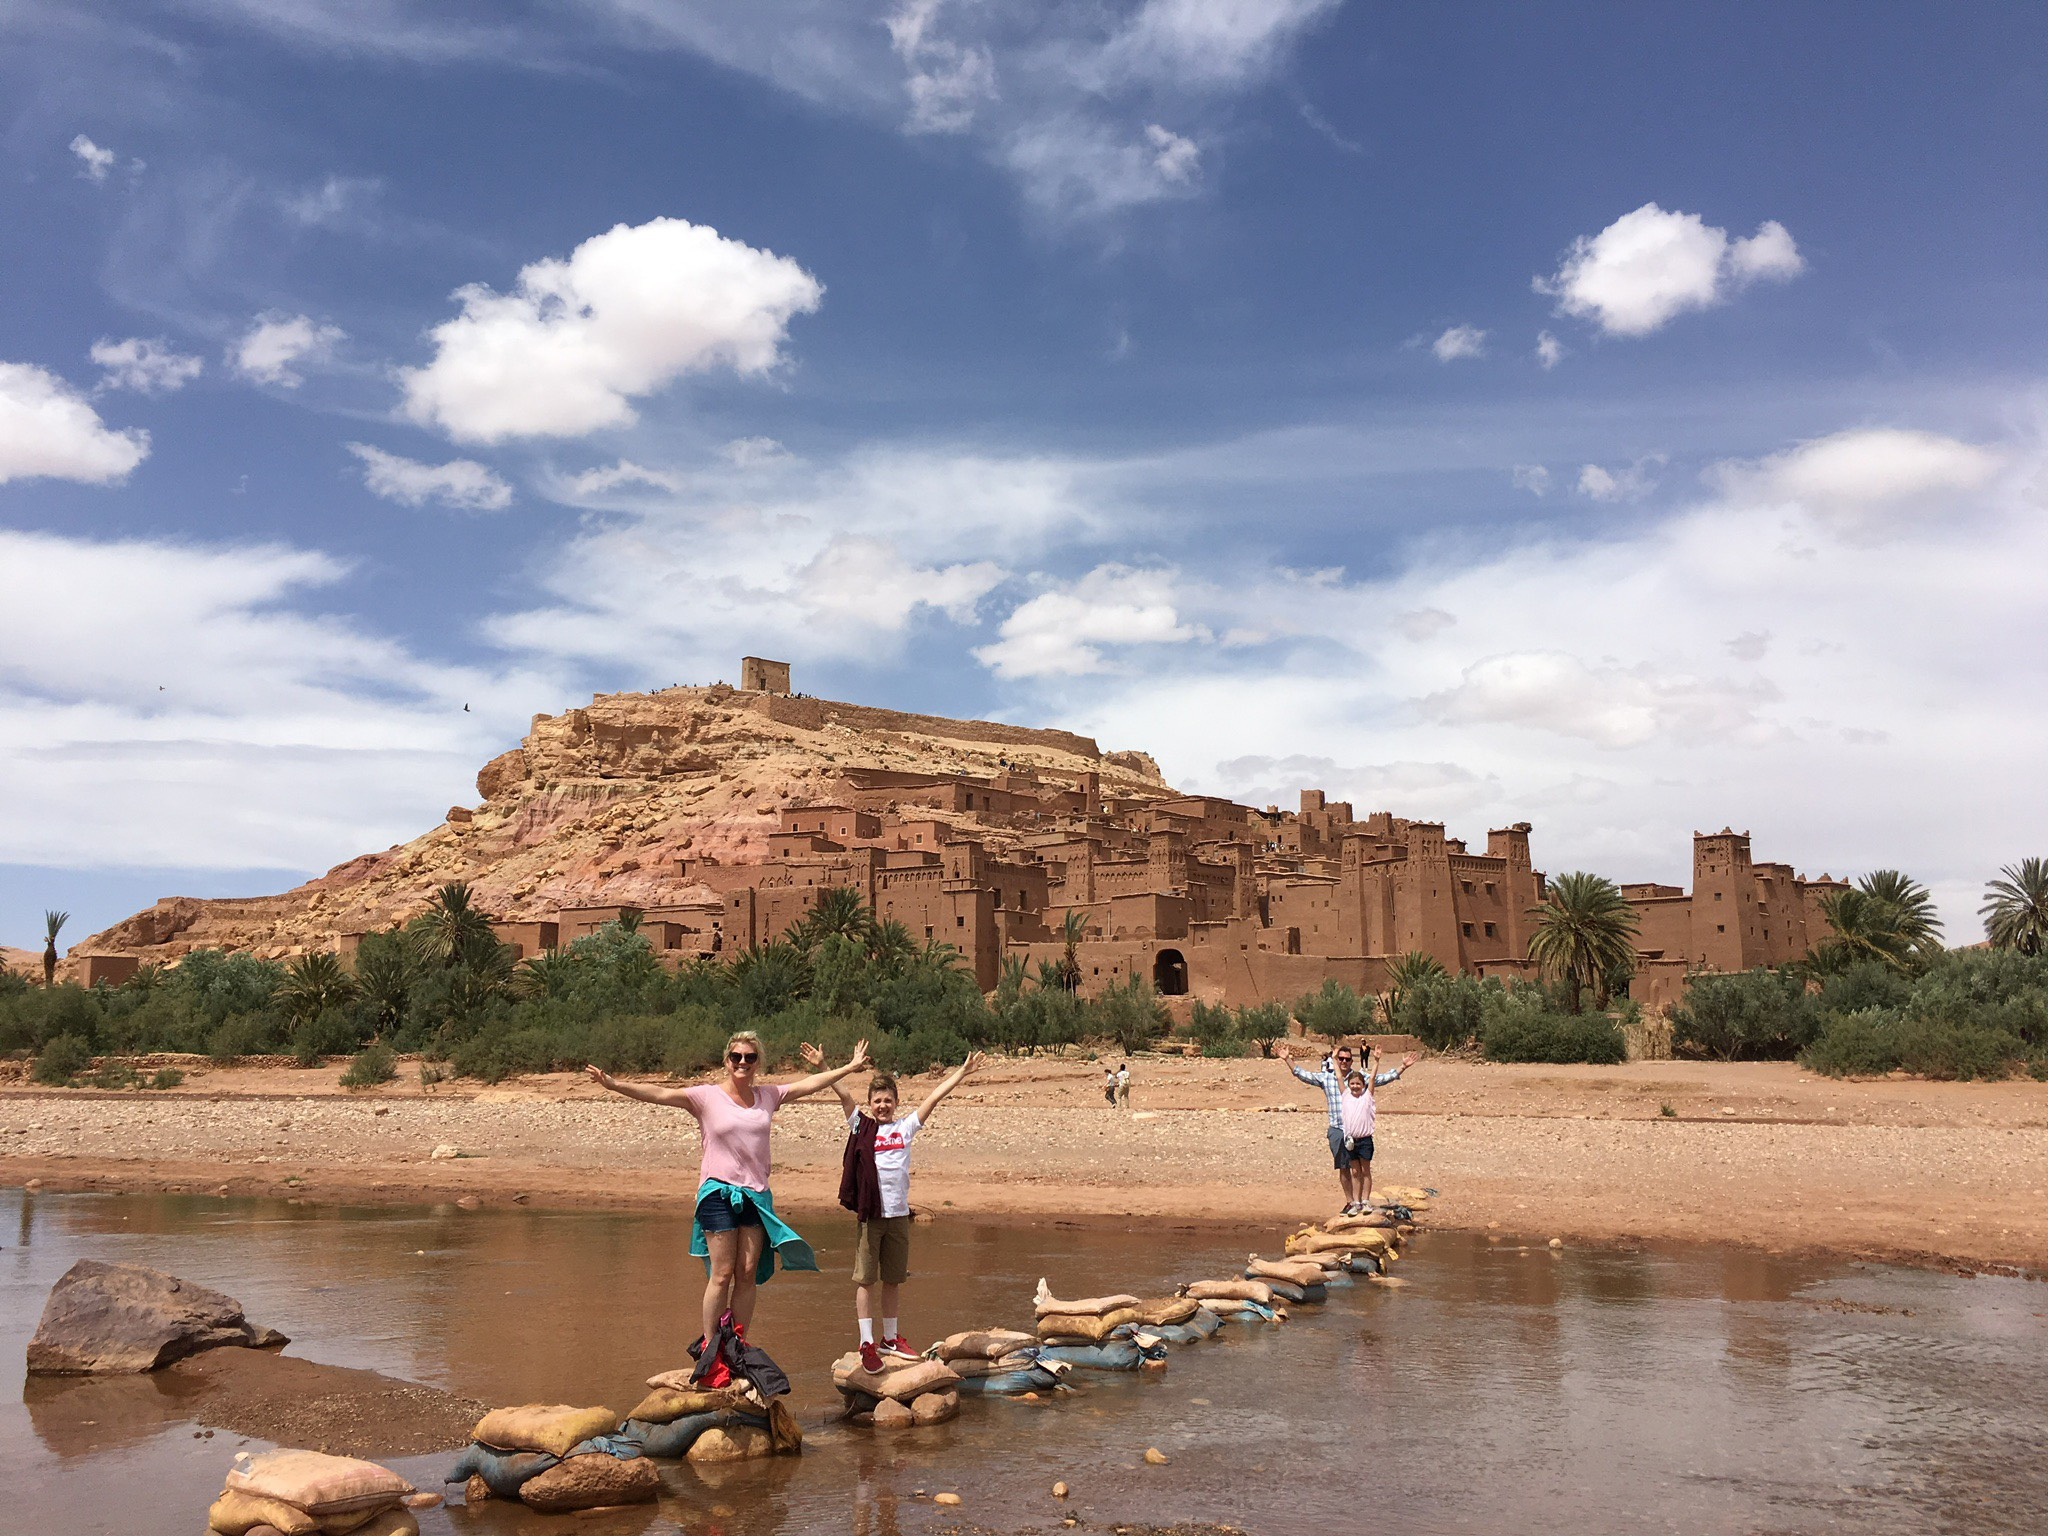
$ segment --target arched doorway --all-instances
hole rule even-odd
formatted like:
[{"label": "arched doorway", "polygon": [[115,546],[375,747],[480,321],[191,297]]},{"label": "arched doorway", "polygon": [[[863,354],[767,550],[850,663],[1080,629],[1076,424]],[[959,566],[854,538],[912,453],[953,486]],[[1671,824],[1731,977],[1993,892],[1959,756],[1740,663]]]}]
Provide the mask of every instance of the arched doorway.
[{"label": "arched doorway", "polygon": [[1153,976],[1156,993],[1163,996],[1182,996],[1188,993],[1188,973],[1185,959],[1178,950],[1164,949],[1157,952],[1154,963]]}]

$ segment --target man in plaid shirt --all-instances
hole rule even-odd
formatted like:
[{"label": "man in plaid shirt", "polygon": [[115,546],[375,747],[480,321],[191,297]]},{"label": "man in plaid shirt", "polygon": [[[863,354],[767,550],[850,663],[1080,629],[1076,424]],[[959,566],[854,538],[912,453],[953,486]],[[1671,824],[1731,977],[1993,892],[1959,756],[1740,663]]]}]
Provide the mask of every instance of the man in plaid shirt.
[{"label": "man in plaid shirt", "polygon": [[[1328,1117],[1327,1138],[1343,1194],[1343,1214],[1353,1214],[1365,1209],[1364,1182],[1369,1164],[1354,1156],[1343,1128],[1341,1102],[1355,1059],[1351,1047],[1340,1043],[1318,1072],[1310,1073],[1293,1065],[1293,1048],[1283,1041],[1276,1053],[1297,1080],[1323,1089]],[[1418,1058],[1410,1052],[1398,1068],[1377,1074],[1368,1084],[1371,1089],[1395,1082]]]}]

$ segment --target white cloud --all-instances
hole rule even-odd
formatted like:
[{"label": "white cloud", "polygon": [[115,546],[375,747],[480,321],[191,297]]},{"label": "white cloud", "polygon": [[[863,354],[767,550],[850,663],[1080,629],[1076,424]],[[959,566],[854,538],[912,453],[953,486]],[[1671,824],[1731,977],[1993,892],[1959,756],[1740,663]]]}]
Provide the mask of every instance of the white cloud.
[{"label": "white cloud", "polygon": [[0,530],[0,844],[24,862],[77,866],[316,869],[417,834],[451,802],[472,800],[475,767],[521,731],[532,709],[560,707],[562,679],[435,664],[348,620],[299,612],[348,576],[347,567],[320,552],[287,547],[95,540]]},{"label": "white cloud", "polygon": [[376,496],[416,508],[430,501],[457,508],[480,511],[499,511],[509,506],[513,497],[512,487],[489,468],[473,460],[461,459],[438,465],[430,465],[395,455],[366,444],[354,442],[345,445],[364,465],[365,486]]},{"label": "white cloud", "polygon": [[230,349],[229,361],[237,373],[256,382],[284,388],[298,388],[304,381],[299,365],[318,365],[328,360],[337,344],[346,338],[346,333],[333,325],[316,322],[307,316],[271,313],[260,316],[249,331]]},{"label": "white cloud", "polygon": [[1552,478],[1549,468],[1540,464],[1525,464],[1513,466],[1511,479],[1514,486],[1539,497],[1546,495],[1551,488]]},{"label": "white cloud", "polygon": [[1583,738],[1604,747],[1633,747],[1658,739],[1682,742],[1767,734],[1758,707],[1776,701],[1776,690],[1764,684],[1660,673],[1650,667],[1593,666],[1572,654],[1555,651],[1526,651],[1483,658],[1467,667],[1457,685],[1418,701],[1425,716],[1447,724],[1503,724],[1537,728]]},{"label": "white cloud", "polygon": [[175,353],[165,339],[130,338],[119,341],[101,339],[90,349],[90,360],[105,370],[100,389],[127,389],[144,394],[172,393],[199,376],[204,367],[201,358]]},{"label": "white cloud", "polygon": [[1458,325],[1446,329],[1431,345],[1431,349],[1438,361],[1447,363],[1455,360],[1478,358],[1486,355],[1485,342],[1488,332],[1468,325]]},{"label": "white cloud", "polygon": [[1337,0],[1148,0],[1125,27],[1113,35],[1084,70],[1084,76],[1107,82],[1120,77],[1198,88],[1239,88],[1267,77],[1303,32],[1336,9]]},{"label": "white cloud", "polygon": [[1078,116],[1035,122],[1016,134],[1005,147],[1006,162],[1023,180],[1029,198],[1048,213],[1067,218],[1095,218],[1145,204],[1187,196],[1194,190],[1200,173],[1200,146],[1154,123],[1135,136],[1091,118]]},{"label": "white cloud", "polygon": [[578,498],[591,498],[605,495],[617,489],[635,486],[672,493],[680,491],[685,483],[683,477],[673,472],[652,469],[622,458],[611,466],[590,469],[575,476],[568,482],[570,491]]},{"label": "white cloud", "polygon": [[1725,229],[1707,225],[1699,215],[1665,210],[1652,201],[1625,215],[1592,237],[1578,236],[1555,275],[1534,280],[1535,291],[1557,298],[1559,313],[1592,320],[1608,335],[1641,336],[1654,331],[1682,312],[1719,304],[1735,289],[1755,280],[1788,280],[1805,267],[1790,234],[1777,221],[1766,221],[1752,237],[1731,242]]},{"label": "white cloud", "polygon": [[1840,530],[1879,535],[1913,520],[1945,521],[1995,479],[2008,460],[2002,452],[1935,433],[1898,428],[1862,428],[1813,439],[1759,461],[1726,463],[1709,471],[1709,479],[1732,494],[1756,499],[1794,503]]},{"label": "white cloud", "polygon": [[971,126],[978,106],[997,95],[994,60],[987,46],[966,46],[934,34],[932,25],[946,0],[906,0],[885,20],[894,49],[906,68],[906,89],[912,106],[905,127],[911,133],[960,133]]},{"label": "white cloud", "polygon": [[1191,183],[1200,172],[1200,150],[1194,142],[1157,124],[1146,126],[1145,135],[1154,152],[1152,166],[1164,184],[1183,186]]},{"label": "white cloud", "polygon": [[1604,502],[1634,501],[1646,495],[1656,486],[1658,472],[1666,461],[1665,456],[1658,454],[1641,457],[1626,466],[1612,470],[1596,464],[1583,465],[1576,482],[1579,493],[1593,500]]},{"label": "white cloud", "polygon": [[93,182],[104,182],[118,160],[118,154],[97,144],[81,132],[69,144],[70,151],[80,162],[80,175]]},{"label": "white cloud", "polygon": [[1068,586],[1043,592],[1015,608],[1000,627],[998,641],[975,649],[974,655],[999,678],[1012,679],[1078,675],[1106,670],[1103,646],[1178,644],[1203,637],[1206,631],[1182,622],[1176,606],[1172,573],[1105,564]]},{"label": "white cloud", "polygon": [[659,218],[638,226],[619,225],[580,244],[567,259],[547,258],[521,269],[513,291],[502,295],[478,283],[456,291],[463,312],[433,329],[435,356],[425,367],[400,370],[407,415],[460,441],[495,442],[523,436],[577,436],[634,422],[633,399],[656,392],[684,375],[723,366],[748,375],[774,367],[791,318],[817,309],[824,289],[795,262],[679,219]]},{"label": "white cloud", "polygon": [[1566,354],[1566,350],[1558,338],[1545,329],[1539,333],[1535,350],[1535,355],[1540,366],[1547,371],[1554,368]]},{"label": "white cloud", "polygon": [[941,567],[921,566],[906,558],[894,544],[878,539],[845,535],[835,540],[797,574],[795,589],[814,612],[827,621],[893,633],[903,629],[920,606],[942,613],[958,624],[972,623],[981,600],[1007,573],[995,562],[979,561]]},{"label": "white cloud", "polygon": [[1439,608],[1413,608],[1397,615],[1394,622],[1397,632],[1410,641],[1425,641],[1431,639],[1457,623],[1454,615]]},{"label": "white cloud", "polygon": [[1745,632],[1727,641],[1724,648],[1739,661],[1753,663],[1761,661],[1768,653],[1772,638],[1769,630],[1754,630]]},{"label": "white cloud", "polygon": [[107,427],[87,399],[55,374],[32,364],[0,362],[0,485],[15,479],[52,478],[104,485],[122,481],[149,453],[149,434],[141,429],[115,430]]},{"label": "white cloud", "polygon": [[382,180],[375,178],[329,175],[317,186],[287,195],[282,202],[284,213],[291,222],[302,227],[340,229],[362,222],[365,208],[381,193]]},{"label": "white cloud", "polygon": [[721,446],[720,453],[729,462],[738,467],[746,468],[786,461],[793,457],[785,446],[770,436],[752,436],[732,440]]}]

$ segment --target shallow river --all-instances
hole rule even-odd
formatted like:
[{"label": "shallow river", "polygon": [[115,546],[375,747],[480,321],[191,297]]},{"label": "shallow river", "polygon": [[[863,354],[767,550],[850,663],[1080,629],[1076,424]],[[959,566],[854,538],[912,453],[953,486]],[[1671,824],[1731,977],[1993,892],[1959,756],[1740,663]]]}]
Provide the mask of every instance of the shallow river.
[{"label": "shallow river", "polygon": [[[1213,1341],[1176,1350],[1165,1373],[1084,1376],[1085,1390],[1057,1402],[967,1400],[952,1425],[883,1437],[835,1425],[827,1365],[851,1338],[848,1220],[815,1212],[797,1221],[816,1244],[825,1273],[774,1279],[753,1332],[790,1373],[809,1442],[803,1458],[712,1470],[667,1463],[663,1503],[629,1513],[549,1518],[500,1504],[427,1513],[423,1531],[723,1532],[1029,1530],[1201,1521],[1262,1533],[1343,1532],[2039,1532],[2048,1529],[2048,1286],[1872,1266],[1780,1260],[1733,1248],[1567,1248],[1422,1232],[1394,1290],[1360,1284],[1274,1328],[1228,1327]],[[352,1209],[193,1197],[28,1195],[0,1191],[0,1359],[13,1384],[0,1402],[0,1531],[197,1536],[240,1437],[97,1419],[90,1386],[22,1400],[22,1354],[50,1284],[79,1256],[144,1263],[229,1291],[308,1359],[374,1368],[494,1402],[563,1401],[629,1407],[650,1372],[686,1362],[702,1270],[684,1256],[688,1224],[667,1215],[414,1208]],[[1280,1233],[978,1225],[952,1215],[919,1229],[905,1330],[920,1341],[956,1328],[1029,1321],[1029,1295],[1042,1274],[1059,1293],[1164,1292],[1177,1280],[1225,1274]],[[448,1457],[393,1459],[421,1487],[438,1489]],[[1055,1478],[1075,1490],[1064,1507],[1047,1496]],[[1170,1456],[1165,1468],[1141,1464],[1148,1445]],[[958,1511],[921,1495],[959,1492]]]}]

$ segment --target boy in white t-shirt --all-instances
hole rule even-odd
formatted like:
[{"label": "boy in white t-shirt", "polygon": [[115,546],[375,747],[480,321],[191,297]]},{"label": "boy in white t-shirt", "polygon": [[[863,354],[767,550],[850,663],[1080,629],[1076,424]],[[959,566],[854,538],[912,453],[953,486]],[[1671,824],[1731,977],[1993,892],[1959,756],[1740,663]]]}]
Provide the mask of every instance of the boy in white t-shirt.
[{"label": "boy in white t-shirt", "polygon": [[[847,1115],[850,1135],[843,1167],[841,1203],[854,1211],[858,1220],[854,1273],[856,1314],[860,1333],[859,1353],[864,1370],[880,1371],[884,1351],[907,1357],[917,1354],[900,1332],[899,1288],[907,1280],[910,1232],[909,1165],[912,1143],[945,1098],[972,1072],[984,1064],[985,1056],[976,1051],[942,1080],[917,1110],[898,1119],[898,1084],[893,1076],[879,1072],[869,1081],[866,1108],[859,1107],[842,1084],[834,1084]],[[881,1335],[876,1339],[876,1299],[880,1299]]]}]

